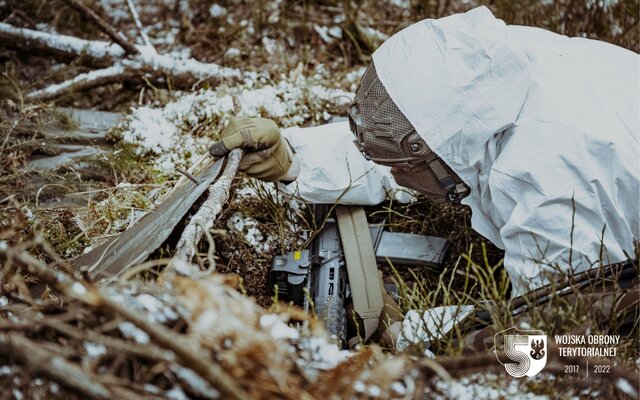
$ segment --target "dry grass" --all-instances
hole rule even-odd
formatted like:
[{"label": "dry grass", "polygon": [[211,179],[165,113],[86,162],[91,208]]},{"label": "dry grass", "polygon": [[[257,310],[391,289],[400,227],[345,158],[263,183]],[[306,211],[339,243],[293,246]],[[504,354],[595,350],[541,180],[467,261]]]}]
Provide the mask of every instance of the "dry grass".
[{"label": "dry grass", "polygon": [[[48,124],[70,125],[50,106],[24,103],[24,92],[84,72],[82,60],[60,65],[45,57],[20,55],[2,45],[0,55],[2,110],[0,114],[0,239],[13,247],[41,232],[62,257],[72,257],[91,244],[126,228],[126,222],[139,210],[148,209],[174,182],[150,167],[148,158],[139,156],[122,142],[105,158],[85,160],[91,170],[108,172],[94,177],[66,168],[47,173],[26,172],[24,165],[30,154],[48,151],[38,144],[38,129]],[[192,0],[192,27],[175,25],[173,1],[145,8],[141,16],[152,37],[176,36],[176,42],[156,44],[164,51],[186,46],[197,59],[244,69],[268,72],[273,83],[295,71],[305,77],[326,81],[345,90],[355,90],[349,75],[361,71],[377,41],[363,30],[365,26],[390,35],[422,17],[438,17],[470,8],[472,3],[410,0],[406,10],[388,2],[302,1],[217,2],[228,10],[227,16],[210,17],[210,1]],[[254,398],[269,398],[277,395],[292,398],[334,398],[409,397],[400,393],[403,387],[410,393],[452,393],[439,387],[408,358],[383,354],[375,348],[364,349],[338,368],[320,373],[313,381],[304,376],[286,341],[275,339],[256,322],[265,311],[222,284],[228,279],[216,276],[212,286],[186,279],[178,281],[170,301],[188,308],[190,320],[170,325],[175,332],[191,334],[244,385]],[[385,220],[390,230],[447,237],[454,243],[454,255],[443,273],[383,266],[386,275],[396,279],[401,289],[403,310],[462,304],[483,305],[497,327],[508,327],[516,322],[509,314],[509,287],[501,262],[503,253],[470,229],[470,210],[421,201],[406,205],[391,203],[367,209],[371,222]],[[299,311],[274,303],[266,275],[273,255],[301,247],[317,227],[305,205],[288,199],[254,182],[238,179],[227,206],[212,232],[216,249],[216,271],[238,275],[240,288],[262,306],[299,316]],[[28,296],[34,277],[8,271],[8,261],[2,257],[2,294],[12,301],[2,316],[7,320],[8,312],[27,319],[29,338],[61,351],[62,343],[68,348],[64,356],[97,372],[106,371],[124,381],[149,382],[165,390],[180,383],[176,372],[136,358],[126,358],[110,353],[96,361],[89,358],[81,341],[62,334],[46,324],[34,323],[29,318],[75,314],[68,322],[79,330],[95,330],[123,339],[113,315],[94,312],[56,294],[41,304]],[[479,1],[508,23],[540,26],[563,34],[603,39],[635,51],[640,50],[638,1],[596,2]],[[593,297],[580,295],[571,297],[554,296],[546,308],[533,307],[521,319],[550,334],[588,329],[593,333],[614,333],[621,329],[614,317],[593,314]],[[63,1],[9,0],[0,5],[0,18],[5,22],[32,28],[44,22],[58,31],[88,38],[104,38],[95,28],[69,10]],[[163,105],[180,95],[169,88],[155,87],[144,81],[68,95],[55,104],[124,111],[133,105]],[[13,387],[34,398],[54,397],[51,381],[30,385],[33,377],[27,370],[14,370],[11,375],[0,376],[3,397],[9,397]],[[562,397],[580,394],[577,388],[586,383],[567,378],[543,379],[520,385],[520,390]],[[634,327],[621,346],[618,364],[637,371],[639,333],[637,315]],[[258,249],[247,237],[247,230],[232,229],[234,215],[252,219],[268,245]],[[306,125],[317,124],[323,111],[342,116],[345,110],[308,99],[304,108]],[[202,303],[219,312],[231,310],[223,330],[198,324]],[[144,273],[132,285],[136,293],[162,293],[167,289],[156,284],[153,273]],[[443,355],[460,355],[463,344],[452,335],[434,344],[434,350]],[[313,26],[341,26],[344,39],[325,42]],[[135,38],[133,22],[126,16],[115,20],[122,31]],[[219,120],[210,120],[193,131],[199,135],[209,134]],[[55,201],[60,198],[82,200],[70,208],[61,208]],[[172,255],[170,243],[153,255],[160,258]],[[44,260],[53,261],[50,255],[37,249],[30,249]],[[206,243],[202,243],[200,258],[207,268]],[[418,345],[408,354],[420,357],[425,349]],[[274,40],[273,52],[267,50],[263,37]],[[611,384],[600,395],[615,395]],[[136,187],[118,187],[119,182],[133,183]],[[231,47],[239,50],[238,56],[227,52]],[[64,397],[73,399],[74,392],[66,391]],[[235,346],[227,346],[231,337]]]}]

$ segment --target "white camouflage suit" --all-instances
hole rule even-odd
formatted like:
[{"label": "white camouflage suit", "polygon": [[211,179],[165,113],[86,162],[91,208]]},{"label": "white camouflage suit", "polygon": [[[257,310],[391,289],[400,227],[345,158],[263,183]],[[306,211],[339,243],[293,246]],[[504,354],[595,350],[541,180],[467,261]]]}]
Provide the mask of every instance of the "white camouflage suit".
[{"label": "white camouflage suit", "polygon": [[[579,272],[601,264],[607,265],[634,257],[634,242],[639,239],[640,157],[639,153],[640,107],[640,57],[635,53],[607,43],[580,38],[570,38],[537,28],[506,25],[483,6],[471,11],[436,20],[423,20],[397,33],[383,44],[372,56],[378,77],[393,100],[426,142],[471,189],[471,195],[462,201],[472,209],[472,227],[506,252],[504,263],[513,284],[513,296],[549,283],[547,273],[553,264],[564,271]],[[396,185],[387,168],[365,160],[352,143],[353,138],[346,122],[313,128],[284,130],[284,134],[296,150],[302,163],[297,188],[302,196],[313,202],[333,202],[350,186],[349,191],[339,200],[343,203],[379,204]]]}]

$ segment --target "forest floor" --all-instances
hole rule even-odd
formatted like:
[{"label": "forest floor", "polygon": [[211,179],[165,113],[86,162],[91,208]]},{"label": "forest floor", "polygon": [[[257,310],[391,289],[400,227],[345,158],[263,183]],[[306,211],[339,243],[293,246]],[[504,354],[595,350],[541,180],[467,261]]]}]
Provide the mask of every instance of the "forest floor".
[{"label": "forest floor", "polygon": [[[272,257],[305,247],[318,228],[310,206],[298,197],[286,195],[275,187],[238,175],[233,181],[229,196],[194,261],[208,274],[183,271],[167,275],[164,267],[174,252],[184,220],[139,269],[106,283],[93,282],[86,271],[69,270],[69,261],[114,238],[163,201],[184,176],[177,169],[188,170],[207,157],[207,147],[218,137],[221,124],[232,115],[259,116],[274,119],[281,128],[314,126],[342,120],[372,51],[393,33],[422,18],[450,15],[485,3],[470,1],[366,1],[355,4],[345,1],[218,1],[134,0],[140,21],[156,52],[173,60],[166,70],[131,74],[129,70],[105,84],[56,93],[55,97],[43,97],[39,91],[107,66],[86,47],[73,57],[0,38],[0,257],[0,398],[242,398],[361,398],[548,399],[637,397],[640,362],[638,315],[631,316],[631,327],[592,315],[592,297],[553,298],[548,308],[533,309],[517,322],[509,315],[508,280],[502,266],[503,252],[471,230],[469,209],[437,204],[420,197],[407,205],[391,201],[366,209],[370,222],[384,222],[389,230],[442,237],[452,241],[452,254],[442,271],[380,268],[400,286],[402,311],[472,303],[489,309],[496,331],[516,325],[544,330],[550,340],[555,333],[622,334],[613,358],[592,360],[609,365],[609,374],[589,374],[589,359],[576,360],[568,370],[560,360],[549,360],[546,370],[532,378],[512,379],[491,352],[467,352],[454,331],[430,346],[420,341],[401,352],[372,344],[350,351],[337,348],[314,318],[295,307],[278,302],[268,278]],[[570,35],[598,38],[638,51],[638,2],[517,2],[494,1],[488,7],[508,23],[534,25]],[[108,36],[64,1],[0,1],[1,23],[46,33],[109,42]],[[145,45],[126,0],[84,1],[135,45]],[[191,60],[227,68],[214,79],[166,73],[195,65]],[[189,215],[203,202],[199,199]]]}]

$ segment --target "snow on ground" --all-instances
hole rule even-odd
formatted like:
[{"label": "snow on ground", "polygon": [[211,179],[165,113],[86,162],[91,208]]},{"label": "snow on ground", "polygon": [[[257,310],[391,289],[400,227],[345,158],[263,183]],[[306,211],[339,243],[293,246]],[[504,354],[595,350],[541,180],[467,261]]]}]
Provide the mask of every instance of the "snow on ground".
[{"label": "snow on ground", "polygon": [[[123,141],[136,145],[138,154],[150,156],[158,170],[168,175],[175,173],[175,167],[188,168],[192,160],[206,154],[208,146],[212,143],[217,133],[215,127],[221,119],[233,116],[262,117],[274,119],[282,127],[300,125],[309,121],[323,122],[327,116],[327,108],[343,107],[351,101],[353,94],[336,88],[329,88],[299,76],[284,77],[281,81],[268,84],[266,78],[257,75],[252,78],[246,79],[244,85],[219,91],[203,90],[181,96],[177,100],[159,108],[144,106],[133,109],[131,113],[120,128]],[[209,126],[204,137],[196,137],[191,134],[201,124]]]},{"label": "snow on ground", "polygon": [[276,245],[274,238],[269,236],[265,237],[265,236],[258,226],[258,222],[254,219],[243,215],[239,212],[232,214],[227,223],[227,226],[230,230],[238,233],[243,236],[245,240],[258,254],[269,253],[272,247]]},{"label": "snow on ground", "polygon": [[432,399],[443,400],[448,399],[471,400],[480,399],[493,400],[506,399],[533,400],[546,400],[550,399],[548,396],[535,394],[528,391],[520,381],[513,379],[506,383],[504,377],[491,373],[478,373],[459,379],[449,381],[442,379],[436,381],[436,388],[439,393],[433,396]]}]

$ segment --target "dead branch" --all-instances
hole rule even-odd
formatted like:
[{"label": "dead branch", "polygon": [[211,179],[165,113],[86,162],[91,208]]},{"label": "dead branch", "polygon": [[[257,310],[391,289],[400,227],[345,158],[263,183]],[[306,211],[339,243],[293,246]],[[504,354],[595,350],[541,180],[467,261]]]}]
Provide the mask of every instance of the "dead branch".
[{"label": "dead branch", "polygon": [[86,396],[92,399],[108,399],[112,398],[112,393],[104,386],[98,382],[96,378],[75,365],[69,362],[62,357],[45,349],[36,343],[24,337],[20,334],[4,333],[0,333],[0,353],[55,381],[82,395]]},{"label": "dead branch", "polygon": [[113,42],[117,43],[129,55],[135,55],[139,53],[139,50],[132,44],[120,33],[115,30],[112,25],[99,16],[92,10],[78,0],[64,0],[68,5],[88,19],[97,24],[103,32],[111,38]]},{"label": "dead branch", "polygon": [[20,28],[6,23],[0,22],[0,45],[35,54],[48,54],[65,61],[81,57],[88,65],[105,66],[112,64],[115,60],[124,56],[125,54],[122,48],[115,44],[104,41],[90,40],[81,39],[71,36],[59,34],[53,34],[25,28]]},{"label": "dead branch", "polygon": [[47,318],[40,321],[45,325],[70,337],[101,344],[117,352],[143,358],[148,360],[168,362],[175,361],[174,353],[158,347],[152,344],[142,344],[129,342],[89,330],[80,330],[68,324],[58,322],[50,318]]},{"label": "dead branch", "polygon": [[177,59],[169,55],[158,54],[151,48],[144,46],[136,46],[137,54],[131,58],[125,58],[126,54],[119,46],[103,41],[84,40],[72,36],[52,34],[24,28],[18,28],[6,23],[0,23],[0,44],[12,48],[31,53],[48,53],[66,60],[80,56],[92,65],[101,66],[109,65],[109,67],[92,73],[82,74],[71,80],[32,92],[29,96],[31,99],[50,100],[71,90],[81,90],[115,82],[130,80],[136,77],[143,77],[153,83],[164,84],[169,77],[172,81],[172,86],[177,89],[190,89],[194,83],[206,80],[219,81],[225,79],[240,78],[240,72],[235,69],[222,67],[217,64],[200,62],[194,59]]},{"label": "dead branch", "polygon": [[157,53],[148,36],[145,31],[141,21],[138,13],[132,0],[127,0],[128,5],[136,26],[144,44],[149,48],[153,50],[156,54]]},{"label": "dead branch", "polygon": [[224,371],[207,356],[207,352],[202,349],[199,344],[186,337],[182,336],[160,324],[151,322],[134,311],[111,299],[101,289],[89,284],[85,284],[62,272],[51,270],[41,261],[25,251],[15,251],[19,249],[11,249],[6,251],[17,261],[27,266],[29,271],[64,294],[91,306],[101,308],[120,316],[132,323],[145,332],[159,345],[175,353],[182,365],[191,369],[229,398],[236,399],[247,399],[245,392],[236,384],[234,379]]},{"label": "dead branch", "polygon": [[65,93],[85,90],[118,82],[123,82],[134,77],[136,72],[118,63],[110,67],[81,74],[71,79],[58,84],[54,84],[43,89],[34,91],[28,94],[28,99],[35,100],[45,101],[56,98]]},{"label": "dead branch", "polygon": [[230,187],[232,180],[236,173],[243,153],[241,149],[235,149],[228,155],[227,164],[222,174],[211,187],[209,190],[209,196],[197,212],[191,219],[189,223],[183,232],[177,245],[174,259],[187,263],[190,263],[197,251],[197,245],[201,239],[205,231],[211,228],[224,203],[228,197]]}]

